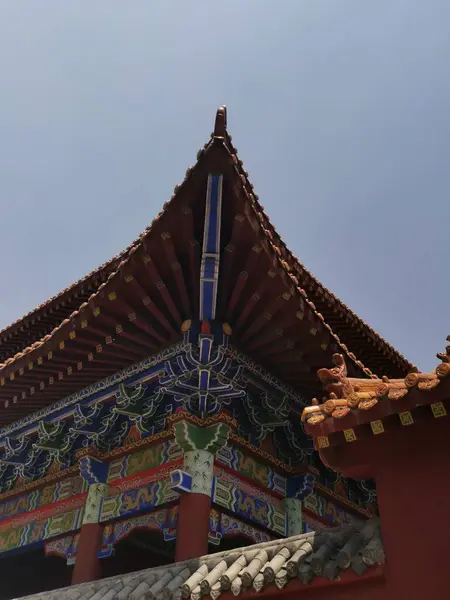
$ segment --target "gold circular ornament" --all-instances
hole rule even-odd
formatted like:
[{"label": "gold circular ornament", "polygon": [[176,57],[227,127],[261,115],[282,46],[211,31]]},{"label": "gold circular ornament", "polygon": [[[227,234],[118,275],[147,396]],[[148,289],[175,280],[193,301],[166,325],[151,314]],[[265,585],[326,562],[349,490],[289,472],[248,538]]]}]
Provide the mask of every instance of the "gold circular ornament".
[{"label": "gold circular ornament", "polygon": [[187,320],[183,322],[181,326],[181,332],[185,333],[186,332],[191,328],[192,322],[191,320]]},{"label": "gold circular ornament", "polygon": [[232,333],[232,329],[230,325],[228,323],[224,323],[222,326],[223,332],[224,333],[227,335],[231,335]]}]

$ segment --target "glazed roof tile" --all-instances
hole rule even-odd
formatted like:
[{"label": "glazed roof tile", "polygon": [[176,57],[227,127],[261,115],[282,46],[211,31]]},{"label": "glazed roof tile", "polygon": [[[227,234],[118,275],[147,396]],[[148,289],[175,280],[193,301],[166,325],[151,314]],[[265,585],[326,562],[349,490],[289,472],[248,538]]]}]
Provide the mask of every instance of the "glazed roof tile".
[{"label": "glazed roof tile", "polygon": [[34,595],[27,597],[37,600],[142,600],[150,598],[157,600],[200,600],[205,597],[214,600],[230,590],[236,596],[247,591],[262,591],[272,586],[276,589],[282,589],[297,579],[306,585],[315,578],[322,577],[332,580],[336,579],[342,571],[350,570],[360,576],[370,567],[384,563],[384,554],[378,520],[368,521],[360,530],[348,525],[318,533],[310,533],[202,557],[198,559],[146,570]]},{"label": "glazed roof tile", "polygon": [[[344,357],[338,354],[333,357],[334,366],[330,369],[325,368],[318,370],[318,376],[329,395],[320,404],[317,399],[313,399],[312,406],[305,408],[302,414],[302,421],[306,421],[311,426],[320,424],[328,419],[342,419],[353,412],[364,411],[369,411],[380,403],[378,402],[399,401],[407,397],[414,389],[425,393],[430,392],[439,386],[443,380],[450,376],[450,345],[447,345],[445,353],[438,353],[437,356],[441,361],[434,371],[429,373],[421,373],[414,370],[402,379],[390,379],[386,377],[365,379],[348,377]],[[425,394],[420,403],[426,404],[428,399]],[[402,410],[400,403],[397,409]],[[450,335],[446,338],[450,342]]]},{"label": "glazed roof tile", "polygon": [[53,320],[58,321],[58,311],[61,307],[66,306],[73,302],[90,288],[96,289],[106,278],[108,274],[115,270],[118,264],[132,247],[134,243],[124,250],[71,284],[30,311],[0,331],[0,344],[13,340],[15,336],[20,336],[21,333],[25,333],[34,323],[39,322],[44,318],[50,319],[52,314],[54,315]]}]

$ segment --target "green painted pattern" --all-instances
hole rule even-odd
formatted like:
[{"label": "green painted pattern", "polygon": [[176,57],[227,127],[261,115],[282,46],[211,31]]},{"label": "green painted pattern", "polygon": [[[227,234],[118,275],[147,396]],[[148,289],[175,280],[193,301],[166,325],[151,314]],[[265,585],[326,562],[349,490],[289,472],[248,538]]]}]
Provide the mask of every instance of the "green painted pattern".
[{"label": "green painted pattern", "polygon": [[347,524],[347,523],[354,524],[361,523],[362,519],[352,515],[341,508],[333,502],[324,497],[312,492],[304,501],[304,508],[308,509],[312,512],[328,520],[336,525]]},{"label": "green painted pattern", "polygon": [[270,469],[268,466],[258,462],[253,458],[244,454],[243,452],[238,450],[237,454],[238,458],[237,471],[243,475],[266,487],[269,485],[269,473]]},{"label": "green painted pattern", "polygon": [[215,504],[231,510],[237,516],[242,517],[282,535],[286,534],[286,519],[283,501],[277,498],[269,496],[260,490],[236,478],[231,476],[220,469],[215,469],[216,482],[213,500]]},{"label": "green painted pattern", "polygon": [[175,437],[180,447],[186,452],[196,450],[203,450],[214,454],[226,444],[230,430],[229,424],[220,423],[207,427],[199,427],[186,421],[179,421],[174,424]]},{"label": "green painted pattern", "polygon": [[15,516],[26,513],[31,511],[84,492],[87,488],[85,483],[81,477],[77,476],[52,483],[44,487],[10,499],[0,503],[0,522]]},{"label": "green painted pattern", "polygon": [[132,515],[144,511],[151,510],[157,506],[174,501],[179,497],[170,487],[168,479],[163,479],[158,481],[152,482],[136,489],[131,489],[103,499],[100,518],[102,522],[114,519],[120,517]]},{"label": "green painted pattern", "polygon": [[110,483],[132,475],[138,474],[158,467],[168,462],[174,461],[182,456],[182,451],[174,439],[160,444],[148,447],[128,455],[112,461],[109,466],[107,481]]},{"label": "green painted pattern", "polygon": [[81,525],[81,521],[83,512],[83,508],[77,508],[56,516],[52,516],[45,519],[39,520],[23,525],[10,528],[6,527],[0,533],[0,552],[4,552],[28,545],[73,531],[77,530]]}]

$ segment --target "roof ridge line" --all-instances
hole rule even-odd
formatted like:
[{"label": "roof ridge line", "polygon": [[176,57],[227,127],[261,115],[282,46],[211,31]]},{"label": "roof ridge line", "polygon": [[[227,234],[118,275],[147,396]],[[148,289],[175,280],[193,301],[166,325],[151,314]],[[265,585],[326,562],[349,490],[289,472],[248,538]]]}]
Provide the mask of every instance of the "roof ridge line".
[{"label": "roof ridge line", "polygon": [[318,377],[323,384],[328,396],[323,398],[322,403],[314,397],[310,406],[303,409],[301,420],[312,426],[319,424],[328,418],[340,420],[347,416],[350,412],[360,410],[369,411],[381,401],[386,400],[397,402],[406,397],[411,391],[416,389],[421,392],[428,393],[435,389],[445,379],[450,376],[450,346],[446,346],[445,353],[438,353],[437,357],[442,361],[432,371],[423,373],[416,370],[401,378],[389,378],[385,376],[379,378],[364,380],[353,377],[348,377],[345,362],[342,356],[336,353],[333,357],[334,368],[320,368],[317,373]]},{"label": "roof ridge line", "polygon": [[[224,105],[217,110],[214,129],[209,140],[197,153],[197,159],[194,165],[186,170],[185,177],[181,184],[176,185],[170,200],[163,204],[162,209],[145,230],[124,250],[55,296],[17,320],[0,332],[0,336],[61,296],[66,292],[118,261],[118,265],[111,272],[107,278],[86,301],[80,305],[68,318],[61,320],[51,332],[0,364],[0,371],[47,341],[68,322],[72,321],[84,305],[92,302],[92,298],[97,296],[107,283],[122,269],[123,265],[137,249],[142,241],[165,212],[168,206],[175,198],[179,189],[186,181],[193,169],[197,167],[201,158],[207,149],[212,147],[216,141],[220,141],[232,159],[253,213],[259,219],[260,225],[266,234],[273,251],[284,272],[291,280],[296,289],[303,297],[311,310],[329,332],[338,345],[354,364],[369,376],[374,377],[373,372],[363,364],[333,330],[321,313],[317,309],[304,288],[300,287],[295,271],[300,275],[305,274],[317,287],[321,292],[327,294],[340,307],[347,321],[352,326],[352,319],[365,328],[370,335],[373,344],[375,337],[390,352],[391,358],[395,358],[397,363],[402,364],[404,368],[411,368],[409,361],[371,327],[359,317],[345,304],[322,284],[297,258],[285,243],[274,227],[259,201],[259,197],[253,192],[253,185],[249,182],[248,174],[243,168],[243,161],[239,159],[237,150],[232,143],[232,138],[227,129],[227,111]],[[292,267],[282,258],[283,250],[293,263]],[[276,247],[280,252],[275,252],[275,245],[270,237],[275,237],[281,249]]]},{"label": "roof ridge line", "polygon": [[114,261],[119,259],[129,248],[129,247],[124,250],[107,261],[106,261],[95,268],[82,277],[76,280],[71,284],[62,289],[62,290],[26,313],[0,330],[0,337],[1,339],[8,330],[15,327],[38,311],[43,309],[65,293],[68,292],[91,277],[92,277],[99,273],[114,262]]},{"label": "roof ridge line", "polygon": [[[138,244],[142,237],[149,229],[159,215],[152,220],[150,225],[131,242],[128,246],[108,260],[104,262],[54,295],[32,309],[0,330],[0,342],[7,331],[18,326],[21,322],[26,320],[34,314],[43,309],[64,294],[68,292],[95,275],[100,273],[113,263],[123,258],[134,246]],[[209,139],[197,153],[197,158],[195,164],[187,168],[185,177],[181,183],[174,186],[174,192],[169,200],[163,204],[163,211],[167,207],[168,203],[172,201],[178,189],[185,181],[191,170],[196,166],[205,150],[210,147],[214,139],[226,136],[226,106],[224,105],[217,110],[214,131]]]},{"label": "roof ridge line", "polygon": [[[282,269],[291,280],[297,292],[302,296],[312,312],[329,332],[337,344],[351,361],[360,369],[370,377],[377,377],[374,373],[358,359],[354,353],[350,351],[346,344],[342,342],[337,334],[333,330],[331,326],[326,322],[324,317],[317,309],[315,305],[309,297],[306,291],[300,286],[296,276],[290,273],[283,261],[275,251],[274,253],[280,264]],[[236,158],[237,162],[236,168],[239,169],[241,160],[237,158],[237,151],[231,144],[231,148],[225,143],[223,144],[231,156]],[[255,202],[261,210],[262,215],[267,218],[262,207],[259,203],[256,194],[252,193]],[[253,186],[248,180],[248,175],[242,168],[243,176],[250,187],[253,188]],[[254,214],[258,218],[258,213],[251,201],[249,203]],[[282,242],[281,237],[276,232],[269,220],[269,224]],[[245,187],[245,183],[243,181],[244,190],[248,198],[249,194]],[[260,223],[263,230],[266,234],[268,230]],[[274,244],[269,238],[269,245]],[[287,251],[290,252],[283,242]],[[294,277],[296,281],[292,281]],[[295,260],[294,254],[292,255]],[[230,138],[229,134],[227,137]]]},{"label": "roof ridge line", "polygon": [[124,250],[113,258],[108,264],[110,264],[115,260],[122,259],[114,270],[110,273],[105,282],[102,283],[93,294],[66,318],[61,321],[51,332],[6,360],[0,364],[0,373],[25,356],[28,356],[45,344],[65,327],[74,321],[88,305],[104,291],[105,287],[111,280],[116,278],[127,264],[130,258],[141,246],[143,241],[166,212],[169,206],[175,199],[180,189],[187,181],[195,168],[197,168],[201,158],[208,149],[211,148],[214,142],[214,137],[212,136],[197,153],[197,160],[193,166],[187,168],[183,181],[179,184],[175,185],[173,193],[169,200],[164,203],[161,210],[153,219],[150,225]]},{"label": "roof ridge line", "polygon": [[[277,231],[259,201],[259,196],[253,192],[254,188],[249,179],[248,172],[243,169],[243,161],[238,156],[238,151],[232,143],[232,137],[227,131],[224,141],[224,145],[232,157],[234,156],[236,160],[235,165],[239,172],[247,198],[250,192],[245,187],[248,186],[260,213],[266,221],[271,230],[272,235],[275,235],[284,249],[294,262],[296,267],[303,271],[308,278],[316,285],[322,294],[328,294],[336,303],[342,307],[344,315],[347,321],[351,322],[351,318],[365,328],[371,335],[373,342],[376,337],[391,353],[396,358],[398,362],[403,362],[405,368],[411,368],[414,366],[382,336],[372,327],[360,317],[314,276],[304,265],[289,248]],[[332,330],[331,326],[324,322],[337,339],[339,345],[354,363],[361,363],[363,370],[372,371],[366,367],[356,357]],[[309,303],[313,304],[313,309],[316,315],[321,315],[317,310],[314,304],[308,297],[306,290],[298,288],[302,290],[305,298]],[[251,207],[254,212],[258,216],[255,206],[250,202]]]}]

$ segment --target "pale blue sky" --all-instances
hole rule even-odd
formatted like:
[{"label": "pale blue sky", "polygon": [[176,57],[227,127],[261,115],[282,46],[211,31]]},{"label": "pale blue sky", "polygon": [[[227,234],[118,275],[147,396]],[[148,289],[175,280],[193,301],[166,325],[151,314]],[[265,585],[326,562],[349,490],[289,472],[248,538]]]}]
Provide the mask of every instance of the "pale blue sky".
[{"label": "pale blue sky", "polygon": [[228,105],[229,129],[263,205],[290,248],[323,283],[423,370],[432,368],[450,330],[449,310],[450,206],[450,2],[444,0],[164,0],[27,1],[3,0],[0,5],[0,160],[2,277],[0,303],[0,326],[6,325],[122,249],[152,221],[210,134],[217,105]]}]

